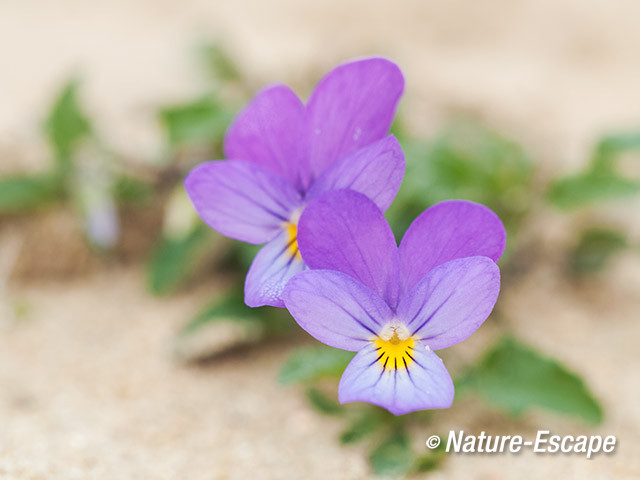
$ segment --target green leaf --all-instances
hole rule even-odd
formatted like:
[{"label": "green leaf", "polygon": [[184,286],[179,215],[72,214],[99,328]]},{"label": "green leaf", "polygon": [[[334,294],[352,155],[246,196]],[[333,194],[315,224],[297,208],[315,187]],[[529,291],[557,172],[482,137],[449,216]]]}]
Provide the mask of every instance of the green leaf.
[{"label": "green leaf", "polygon": [[398,431],[393,433],[388,437],[371,452],[369,459],[372,468],[375,474],[382,476],[398,477],[407,474],[410,470],[415,459],[407,436],[404,431]]},{"label": "green leaf", "polygon": [[589,166],[584,172],[559,179],[552,183],[547,193],[547,200],[559,208],[569,209],[608,200],[614,200],[638,193],[640,189],[640,181],[626,178],[616,171],[616,162],[621,154],[640,149],[640,133],[624,133],[606,136],[600,140],[594,149]]},{"label": "green leaf", "polygon": [[600,271],[604,268],[608,260],[615,254],[623,250],[628,246],[626,238],[622,233],[616,231],[604,229],[590,229],[583,232],[577,245],[571,253],[570,260],[570,267],[573,273],[580,274],[588,274]]},{"label": "green leaf", "polygon": [[338,402],[331,399],[317,389],[313,388],[308,388],[306,391],[306,396],[313,408],[321,413],[329,415],[339,415],[343,413],[343,410]]},{"label": "green leaf", "polygon": [[382,426],[382,417],[371,412],[366,412],[355,419],[340,435],[340,442],[344,444],[351,444],[356,443],[373,434]]},{"label": "green leaf", "polygon": [[92,129],[89,120],[82,111],[77,97],[78,83],[74,78],[61,91],[54,103],[45,124],[45,130],[53,147],[57,164],[59,171],[65,172],[70,167],[73,151],[79,142],[91,133]]},{"label": "green leaf", "polygon": [[594,151],[591,163],[592,169],[596,170],[600,169],[613,170],[617,155],[636,150],[640,150],[640,133],[633,132],[631,133],[620,133],[606,136],[599,141]]},{"label": "green leaf", "polygon": [[238,271],[248,271],[255,257],[258,253],[260,251],[261,245],[253,245],[241,242],[233,242],[230,247],[223,261],[223,266]]},{"label": "green leaf", "polygon": [[252,323],[256,322],[257,311],[247,306],[244,302],[244,297],[242,291],[238,288],[233,290],[230,294],[221,299],[217,298],[203,309],[195,316],[191,320],[183,329],[181,334],[186,335],[191,334],[198,330],[203,326],[212,322],[223,320],[236,320],[247,321]]},{"label": "green leaf", "polygon": [[167,133],[170,145],[174,148],[187,146],[199,148],[211,148],[221,144],[224,133],[232,118],[232,114],[215,97],[207,96],[189,103],[168,107],[162,110],[159,114],[160,121]]},{"label": "green leaf", "polygon": [[424,473],[434,471],[439,467],[446,456],[446,440],[440,435],[440,444],[434,449],[430,450],[426,453],[419,456],[414,462],[412,470],[418,473]]},{"label": "green leaf", "polygon": [[406,157],[406,173],[398,196],[386,214],[397,234],[404,232],[413,219],[432,204],[449,199],[467,199],[487,205],[501,217],[509,231],[515,231],[530,205],[533,166],[530,160],[517,144],[479,125],[471,123],[458,123],[453,125],[429,143],[403,136],[401,126],[395,126]]},{"label": "green leaf", "polygon": [[326,377],[339,377],[346,367],[349,362],[354,356],[353,352],[349,352],[322,345],[318,345],[311,347],[306,347],[295,350],[282,368],[279,374],[279,381],[284,384],[288,384],[296,382],[307,382]]},{"label": "green leaf", "polygon": [[233,83],[242,81],[243,78],[236,65],[228,54],[220,45],[214,43],[210,43],[202,46],[200,50],[201,56],[206,70],[214,79],[223,83]]},{"label": "green leaf", "polygon": [[510,337],[505,337],[484,355],[479,364],[469,370],[456,385],[461,391],[469,389],[478,393],[490,403],[517,416],[529,408],[542,407],[555,412],[577,416],[589,422],[598,423],[603,419],[602,409],[579,376],[568,369],[555,360],[544,356],[527,346]]},{"label": "green leaf", "polygon": [[116,178],[112,187],[114,200],[119,204],[142,204],[149,200],[153,193],[153,189],[151,185],[134,177],[125,175],[121,175]]},{"label": "green leaf", "polygon": [[158,295],[165,295],[175,290],[187,279],[202,257],[210,249],[212,236],[210,229],[203,224],[199,224],[186,235],[178,239],[162,237],[154,251],[147,265],[147,271],[148,285],[151,292]]},{"label": "green leaf", "polygon": [[614,172],[602,170],[596,170],[560,179],[552,183],[547,194],[548,201],[560,209],[571,209],[602,201],[622,198],[638,193],[640,189],[640,183],[625,178]]},{"label": "green leaf", "polygon": [[33,210],[53,203],[61,197],[62,191],[58,177],[54,175],[43,174],[41,175],[16,175],[0,178],[0,213],[18,213]]},{"label": "green leaf", "polygon": [[241,288],[232,288],[229,293],[221,298],[217,298],[192,318],[182,330],[176,340],[173,351],[180,360],[189,362],[210,360],[221,354],[252,345],[265,339],[270,333],[270,323],[264,314],[264,309],[251,309],[245,305]]}]

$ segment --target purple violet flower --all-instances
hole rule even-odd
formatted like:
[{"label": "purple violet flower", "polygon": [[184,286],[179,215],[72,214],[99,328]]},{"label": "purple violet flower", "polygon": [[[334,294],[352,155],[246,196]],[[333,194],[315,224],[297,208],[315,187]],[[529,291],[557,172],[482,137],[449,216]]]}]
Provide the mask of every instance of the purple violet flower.
[{"label": "purple violet flower", "polygon": [[328,190],[347,188],[366,194],[384,212],[395,198],[404,174],[404,155],[395,137],[387,134],[404,87],[404,78],[396,64],[381,58],[369,58],[340,65],[325,76],[316,87],[306,105],[302,104],[294,92],[284,85],[271,86],[258,93],[237,117],[227,132],[224,143],[225,156],[230,160],[208,162],[195,167],[185,180],[186,189],[198,214],[211,227],[226,236],[252,244],[266,243],[254,259],[245,281],[245,302],[252,307],[267,305],[283,307],[281,295],[286,282],[295,274],[306,268],[299,253],[296,239],[298,219],[306,204]]},{"label": "purple violet flower", "polygon": [[392,231],[379,208],[362,194],[348,190],[339,190],[326,193],[307,206],[299,221],[298,241],[302,257],[310,269],[293,277],[286,286],[283,296],[286,306],[299,325],[318,340],[332,347],[358,352],[346,368],[339,385],[340,403],[363,401],[381,406],[398,415],[422,409],[447,408],[453,403],[454,388],[450,375],[434,350],[444,349],[468,338],[491,313],[500,290],[500,274],[496,263],[505,248],[506,235],[502,222],[489,208],[467,201],[447,201],[432,206],[415,219],[397,248]]}]

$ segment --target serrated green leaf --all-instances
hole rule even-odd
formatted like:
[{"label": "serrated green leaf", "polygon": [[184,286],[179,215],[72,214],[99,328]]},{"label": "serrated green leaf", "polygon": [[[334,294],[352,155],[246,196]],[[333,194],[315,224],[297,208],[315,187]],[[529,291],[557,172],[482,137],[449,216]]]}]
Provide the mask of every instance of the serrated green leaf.
[{"label": "serrated green leaf", "polygon": [[615,253],[619,252],[627,247],[627,241],[625,236],[621,233],[616,231],[604,229],[590,229],[583,232],[577,245],[570,255],[570,267],[572,272],[578,274],[585,274],[594,273],[602,270],[605,266],[607,262]]},{"label": "serrated green leaf", "polygon": [[186,104],[168,107],[160,111],[159,116],[162,125],[167,133],[170,145],[175,148],[184,146],[211,147],[221,144],[223,136],[232,118],[232,114],[215,97],[207,96]]},{"label": "serrated green leaf", "polygon": [[355,354],[354,353],[345,351],[322,345],[310,347],[306,347],[295,350],[281,369],[279,375],[279,381],[283,384],[287,384],[297,382],[307,382],[326,377],[339,377]]},{"label": "serrated green leaf", "polygon": [[162,237],[155,249],[147,265],[147,276],[149,289],[153,294],[164,295],[176,290],[192,272],[204,254],[210,247],[212,237],[210,229],[203,224],[199,224],[185,236],[178,239]]},{"label": "serrated green leaf", "polygon": [[405,475],[411,470],[415,457],[410,445],[407,435],[404,431],[396,431],[388,437],[371,452],[369,459],[372,469],[376,475],[384,476],[399,477]]},{"label": "serrated green leaf", "polygon": [[42,175],[13,175],[0,178],[0,213],[19,213],[28,211],[42,207],[53,203],[62,196],[62,190],[58,176],[44,174]]},{"label": "serrated green leaf", "polygon": [[531,408],[541,407],[559,413],[576,416],[593,423],[600,423],[603,418],[602,408],[578,375],[551,358],[544,356],[533,349],[510,337],[505,337],[487,352],[476,366],[472,367],[457,384],[460,391],[471,389],[479,394],[492,404],[513,414],[518,415]]},{"label": "serrated green leaf", "polygon": [[91,133],[91,124],[81,108],[77,97],[78,83],[75,79],[66,84],[56,99],[45,123],[45,129],[54,150],[57,164],[59,171],[64,172],[69,168],[74,149],[80,141]]},{"label": "serrated green leaf", "polygon": [[547,200],[558,208],[567,209],[580,207],[602,201],[623,198],[640,192],[640,183],[623,177],[614,172],[599,170],[595,170],[580,174],[560,179],[552,183],[547,193]]},{"label": "serrated green leaf", "polygon": [[321,413],[329,415],[339,415],[343,413],[343,410],[338,402],[328,397],[316,388],[308,388],[306,391],[306,396],[312,407]]}]

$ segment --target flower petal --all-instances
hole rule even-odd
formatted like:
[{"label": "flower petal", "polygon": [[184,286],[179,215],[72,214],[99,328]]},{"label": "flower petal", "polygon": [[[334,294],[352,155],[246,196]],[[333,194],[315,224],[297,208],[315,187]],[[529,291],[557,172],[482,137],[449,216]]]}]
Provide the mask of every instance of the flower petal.
[{"label": "flower petal", "polygon": [[330,346],[351,351],[357,351],[374,339],[385,324],[392,319],[393,313],[381,298],[374,292],[353,278],[343,273],[329,270],[311,270],[300,273],[290,280],[285,289],[283,296],[286,307],[301,327],[318,340]]},{"label": "flower petal", "polygon": [[382,58],[369,58],[340,65],[327,74],[318,84],[307,103],[302,133],[304,150],[307,154],[313,178],[317,177],[336,160],[385,136],[392,122],[398,101],[404,89],[404,79],[400,70],[394,63]]},{"label": "flower petal", "polygon": [[359,401],[371,403],[385,408],[395,415],[400,415],[419,410],[451,407],[454,395],[454,387],[451,378],[442,361],[435,353],[420,342],[416,342],[412,355],[413,360],[407,367],[401,366],[397,368],[390,366],[384,367],[378,359],[378,352],[374,344],[369,344],[356,355],[346,368],[339,385],[339,397],[340,403]]},{"label": "flower petal", "polygon": [[301,205],[302,200],[298,192],[285,180],[265,169],[249,162],[235,161],[214,161],[200,164],[191,171],[185,180],[185,188],[199,216],[212,228],[224,235],[235,239],[255,244],[263,243],[274,237],[281,229],[282,224],[290,219],[292,212]]},{"label": "flower petal", "polygon": [[383,212],[390,206],[400,187],[404,175],[405,161],[401,146],[393,135],[388,136],[370,145],[343,157],[326,169],[311,186],[306,196],[307,200],[312,200],[325,191],[341,189],[350,189],[364,194],[377,204]]},{"label": "flower petal", "polygon": [[300,256],[295,245],[295,238],[291,239],[289,234],[284,230],[259,250],[251,266],[245,280],[245,303],[251,307],[257,307],[267,305],[283,308],[282,294],[286,284],[294,275],[301,272],[305,269],[305,265]]},{"label": "flower petal", "polygon": [[303,259],[311,269],[324,269],[341,271],[353,277],[377,293],[393,308],[397,304],[398,288],[398,268],[397,249],[392,231],[380,210],[372,201],[362,194],[349,190],[336,190],[325,193],[308,205],[302,213],[298,227],[298,242]]},{"label": "flower petal", "polygon": [[403,286],[403,291],[408,291],[434,267],[454,259],[475,256],[486,256],[497,262],[505,248],[506,234],[503,224],[497,215],[487,207],[470,201],[454,200],[439,203],[426,210],[414,220],[402,239],[399,249]]},{"label": "flower petal", "polygon": [[500,286],[500,275],[498,266],[488,257],[468,257],[450,261],[433,269],[407,293],[402,297],[397,310],[397,318],[406,325],[411,334],[434,350],[446,348],[467,338],[481,325],[491,312],[498,297]]},{"label": "flower petal", "polygon": [[301,179],[308,177],[308,172],[299,171],[307,164],[299,162],[298,151],[299,131],[304,112],[304,106],[293,91],[284,85],[276,85],[265,89],[258,93],[244,109],[237,116],[227,132],[224,143],[224,150],[227,158],[251,161],[266,168],[288,180],[299,189],[301,186]]}]

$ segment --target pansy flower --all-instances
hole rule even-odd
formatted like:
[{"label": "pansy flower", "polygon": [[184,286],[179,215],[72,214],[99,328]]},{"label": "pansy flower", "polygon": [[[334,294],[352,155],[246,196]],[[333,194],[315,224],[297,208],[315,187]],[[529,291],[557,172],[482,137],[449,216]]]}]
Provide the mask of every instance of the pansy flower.
[{"label": "pansy flower", "polygon": [[365,196],[349,190],[340,190],[326,193],[307,206],[299,221],[298,242],[303,259],[310,269],[292,277],[282,294],[287,308],[302,328],[325,344],[357,353],[344,372],[339,385],[339,402],[363,401],[382,406],[397,415],[421,409],[446,408],[453,402],[454,390],[452,380],[442,361],[434,352],[461,342],[471,335],[491,313],[499,293],[500,275],[496,262],[504,251],[506,235],[501,220],[489,208],[467,201],[447,201],[432,206],[413,221],[398,248],[391,230],[379,208]]},{"label": "pansy flower", "polygon": [[296,241],[298,220],[307,203],[328,190],[348,188],[366,194],[381,210],[386,210],[394,199],[404,175],[404,155],[395,137],[387,134],[404,87],[403,75],[395,64],[382,58],[370,58],[343,64],[330,72],[318,83],[305,106],[292,90],[283,85],[269,87],[257,94],[231,125],[225,138],[224,149],[227,160],[207,162],[196,167],[185,180],[186,189],[197,212],[208,225],[223,235],[252,244],[266,244],[255,257],[245,281],[245,302],[252,307],[267,305],[284,307],[281,296],[285,284],[295,274],[305,269]]}]

